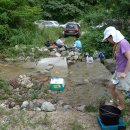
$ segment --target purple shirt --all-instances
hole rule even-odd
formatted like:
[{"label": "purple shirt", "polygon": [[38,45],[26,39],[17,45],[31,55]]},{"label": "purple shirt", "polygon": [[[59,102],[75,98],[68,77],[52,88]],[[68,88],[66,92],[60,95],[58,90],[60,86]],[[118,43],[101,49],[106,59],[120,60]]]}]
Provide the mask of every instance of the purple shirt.
[{"label": "purple shirt", "polygon": [[119,72],[124,72],[127,62],[127,59],[124,54],[125,52],[130,51],[130,46],[129,42],[125,39],[123,39],[123,41],[122,39],[120,43],[117,44],[119,44],[118,49],[116,55],[116,71]]}]

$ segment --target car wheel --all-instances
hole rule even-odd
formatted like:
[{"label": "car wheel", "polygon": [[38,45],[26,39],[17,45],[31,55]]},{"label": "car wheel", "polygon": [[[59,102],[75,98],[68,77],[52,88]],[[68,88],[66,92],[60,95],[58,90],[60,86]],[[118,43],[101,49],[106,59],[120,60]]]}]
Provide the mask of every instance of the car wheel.
[{"label": "car wheel", "polygon": [[76,35],[76,38],[79,38],[79,35]]},{"label": "car wheel", "polygon": [[66,37],[68,36],[64,34],[64,37]]}]

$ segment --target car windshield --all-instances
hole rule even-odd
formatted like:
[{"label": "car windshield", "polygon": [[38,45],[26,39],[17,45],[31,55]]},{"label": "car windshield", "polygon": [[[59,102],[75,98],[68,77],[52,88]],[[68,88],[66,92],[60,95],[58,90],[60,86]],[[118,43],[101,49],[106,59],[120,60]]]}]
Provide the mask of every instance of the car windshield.
[{"label": "car windshield", "polygon": [[53,25],[53,23],[52,22],[44,21],[43,24],[48,25]]},{"label": "car windshield", "polygon": [[66,27],[66,28],[71,29],[77,29],[79,27],[75,24],[68,24]]}]

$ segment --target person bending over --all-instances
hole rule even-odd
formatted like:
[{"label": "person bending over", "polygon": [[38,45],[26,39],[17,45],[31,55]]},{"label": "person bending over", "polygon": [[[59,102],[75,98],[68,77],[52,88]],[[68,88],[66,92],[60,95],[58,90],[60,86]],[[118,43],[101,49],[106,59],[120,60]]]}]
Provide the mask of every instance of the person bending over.
[{"label": "person bending over", "polygon": [[124,97],[122,92],[125,91],[130,91],[130,45],[129,43],[124,37],[119,30],[112,26],[108,27],[107,27],[104,32],[104,37],[103,41],[107,41],[113,45],[113,57],[115,58],[116,62],[116,69],[114,75],[113,75],[109,85],[111,94],[112,94],[113,98],[116,102],[118,106],[119,109],[122,110],[125,108]]},{"label": "person bending over", "polygon": [[61,36],[60,36],[56,42],[56,45],[60,48],[65,47],[66,50],[67,48],[67,46],[63,43],[65,42],[65,38]]}]

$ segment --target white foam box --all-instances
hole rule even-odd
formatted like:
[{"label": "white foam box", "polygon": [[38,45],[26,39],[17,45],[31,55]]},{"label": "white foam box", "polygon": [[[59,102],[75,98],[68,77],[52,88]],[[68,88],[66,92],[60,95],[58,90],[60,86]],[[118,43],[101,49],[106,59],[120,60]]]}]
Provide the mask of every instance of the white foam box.
[{"label": "white foam box", "polygon": [[50,89],[52,90],[59,91],[63,91],[65,86],[65,83],[63,78],[54,77],[56,78],[51,78],[50,85]]}]

